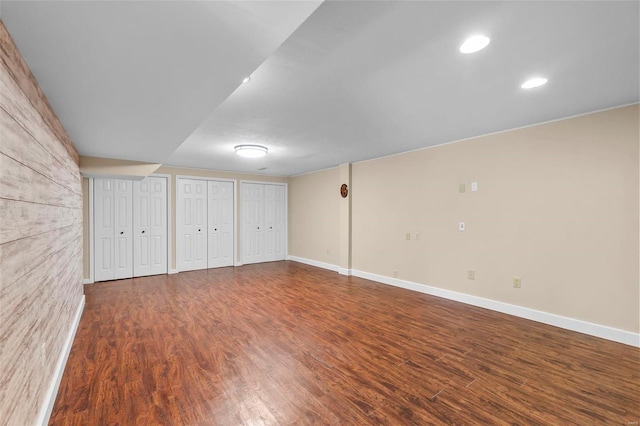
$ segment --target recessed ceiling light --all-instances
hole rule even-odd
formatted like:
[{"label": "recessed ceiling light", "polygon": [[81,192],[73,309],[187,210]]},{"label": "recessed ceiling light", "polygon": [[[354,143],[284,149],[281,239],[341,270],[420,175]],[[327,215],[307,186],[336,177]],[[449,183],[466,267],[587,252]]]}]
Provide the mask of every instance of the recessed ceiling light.
[{"label": "recessed ceiling light", "polygon": [[476,35],[466,39],[459,48],[460,52],[465,54],[472,53],[476,52],[486,47],[490,42],[490,38],[483,35]]},{"label": "recessed ceiling light", "polygon": [[548,79],[541,77],[535,77],[529,79],[522,84],[521,88],[525,89],[529,89],[541,86],[547,83]]},{"label": "recessed ceiling light", "polygon": [[259,145],[239,145],[235,146],[235,150],[236,154],[243,157],[252,158],[256,158],[264,156],[268,153],[268,149],[266,147]]},{"label": "recessed ceiling light", "polygon": [[242,81],[243,84],[247,83],[251,81],[251,77],[250,76],[246,76],[248,77],[245,77]]}]

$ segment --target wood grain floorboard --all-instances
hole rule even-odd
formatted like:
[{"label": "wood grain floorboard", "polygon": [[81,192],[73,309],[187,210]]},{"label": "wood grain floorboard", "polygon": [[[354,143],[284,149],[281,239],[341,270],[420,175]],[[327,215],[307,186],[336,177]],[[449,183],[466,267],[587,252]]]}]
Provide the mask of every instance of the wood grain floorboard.
[{"label": "wood grain floorboard", "polygon": [[279,262],[116,281],[85,286],[86,305],[49,424],[54,425],[116,425],[393,424],[632,424],[640,419],[640,349],[470,306],[292,262]]}]

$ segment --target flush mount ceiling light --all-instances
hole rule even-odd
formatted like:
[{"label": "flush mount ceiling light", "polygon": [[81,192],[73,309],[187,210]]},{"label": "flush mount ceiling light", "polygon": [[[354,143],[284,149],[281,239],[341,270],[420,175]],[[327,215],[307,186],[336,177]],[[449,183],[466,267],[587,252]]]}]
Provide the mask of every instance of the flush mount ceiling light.
[{"label": "flush mount ceiling light", "polygon": [[482,35],[476,35],[466,39],[459,48],[459,52],[467,54],[476,52],[486,47],[490,42],[490,38],[486,36]]},{"label": "flush mount ceiling light", "polygon": [[543,85],[547,83],[548,79],[541,77],[535,77],[529,79],[522,84],[521,88],[525,89],[529,89],[538,87]]},{"label": "flush mount ceiling light", "polygon": [[265,156],[268,152],[268,149],[266,147],[259,145],[236,145],[235,148],[235,153],[240,156],[250,158],[256,158]]},{"label": "flush mount ceiling light", "polygon": [[250,76],[248,76],[246,77],[242,80],[243,85],[244,84],[245,84],[251,81],[251,77]]}]

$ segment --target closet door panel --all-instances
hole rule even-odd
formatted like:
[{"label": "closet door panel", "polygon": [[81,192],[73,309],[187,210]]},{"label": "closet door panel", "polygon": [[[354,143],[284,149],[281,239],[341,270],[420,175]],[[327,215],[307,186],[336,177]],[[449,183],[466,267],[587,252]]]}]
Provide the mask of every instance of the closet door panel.
[{"label": "closet door panel", "polygon": [[274,184],[243,183],[241,188],[242,212],[242,257],[243,263],[252,263],[268,261],[284,260],[286,256],[286,222],[286,186]]},{"label": "closet door panel", "polygon": [[150,193],[149,200],[149,207],[150,205],[148,224],[149,222],[149,262],[152,275],[168,273],[168,219],[167,186],[167,178],[150,177],[149,188]]},{"label": "closet door panel", "polygon": [[197,269],[207,269],[207,181],[195,181],[194,188],[195,188],[194,199],[194,247],[194,264]]},{"label": "closet door panel", "polygon": [[95,281],[113,280],[115,276],[115,266],[114,262],[115,250],[114,200],[114,193],[113,180],[105,179],[94,179],[94,247]]},{"label": "closet door panel", "polygon": [[168,273],[167,257],[168,244],[167,213],[167,182],[165,178],[149,177],[141,181],[134,181],[134,207],[133,212],[134,232],[134,277]]},{"label": "closet door panel", "polygon": [[150,255],[149,251],[150,243],[149,239],[150,235],[149,229],[150,199],[149,183],[146,179],[140,182],[136,181],[133,185],[134,189],[134,206],[133,210],[134,234],[134,276],[142,276],[151,275],[150,266]]},{"label": "closet door panel", "polygon": [[273,217],[273,256],[272,260],[284,260],[286,255],[285,250],[285,232],[286,228],[285,219],[285,187],[281,185],[274,185]]},{"label": "closet door panel", "polygon": [[274,260],[274,250],[275,246],[274,233],[274,229],[275,207],[274,203],[275,199],[275,185],[264,185],[264,261],[270,261]]},{"label": "closet door panel", "polygon": [[255,184],[243,183],[242,191],[243,203],[242,225],[243,245],[243,263],[254,263],[264,261],[264,217],[264,185],[260,184]]},{"label": "closet door panel", "polygon": [[116,235],[115,254],[115,266],[114,279],[131,278],[133,275],[133,246],[132,242],[133,234],[132,211],[133,193],[133,188],[132,181],[114,179],[114,185],[115,213],[114,218]]},{"label": "closet door panel", "polygon": [[233,266],[233,183],[224,181],[208,181],[208,230],[209,234],[208,243],[208,268],[229,266]]},{"label": "closet door panel", "polygon": [[222,192],[221,201],[220,227],[221,231],[221,247],[220,252],[221,266],[234,266],[234,230],[235,226],[234,215],[234,184],[231,182],[223,182],[221,188]]}]

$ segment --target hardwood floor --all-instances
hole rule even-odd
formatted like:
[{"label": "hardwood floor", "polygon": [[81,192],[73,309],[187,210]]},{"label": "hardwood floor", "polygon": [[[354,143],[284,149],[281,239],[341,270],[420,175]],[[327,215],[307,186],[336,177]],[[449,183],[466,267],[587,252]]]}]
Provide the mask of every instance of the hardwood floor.
[{"label": "hardwood floor", "polygon": [[292,262],[277,262],[86,285],[86,306],[55,404],[50,425],[138,425],[377,424],[637,424],[640,418],[640,349],[619,344],[447,300],[350,277]]}]

